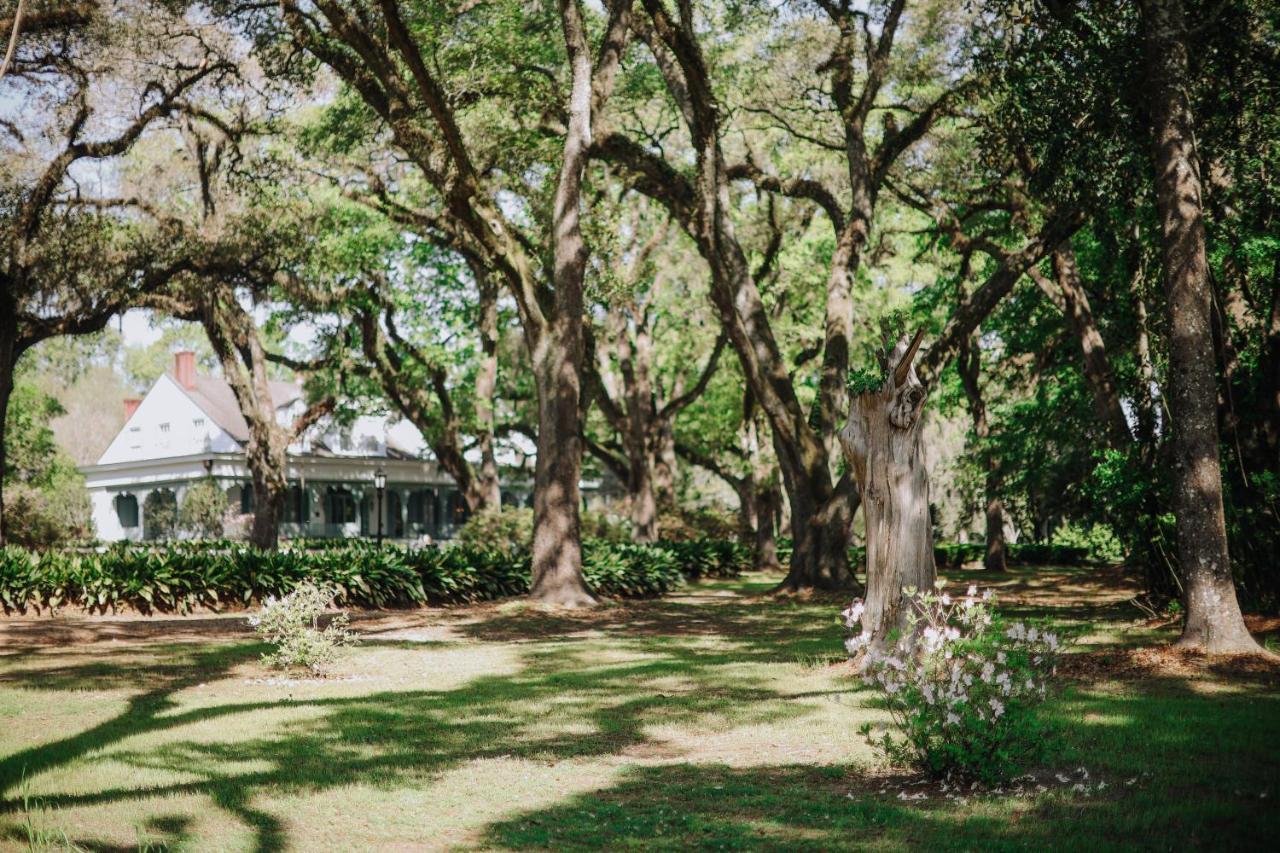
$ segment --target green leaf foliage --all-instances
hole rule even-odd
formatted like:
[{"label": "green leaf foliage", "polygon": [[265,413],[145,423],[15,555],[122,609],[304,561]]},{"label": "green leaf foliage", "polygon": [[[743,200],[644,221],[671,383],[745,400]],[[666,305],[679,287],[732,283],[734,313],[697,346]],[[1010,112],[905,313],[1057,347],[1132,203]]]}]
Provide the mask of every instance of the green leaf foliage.
[{"label": "green leaf foliage", "polygon": [[[128,607],[144,611],[184,612],[196,607],[220,608],[283,596],[305,581],[334,589],[337,605],[380,608],[481,601],[527,594],[532,573],[528,548],[501,549],[459,545],[413,549],[382,547],[367,542],[296,543],[280,551],[262,551],[240,543],[213,540],[177,542],[156,548],[124,544],[100,551],[33,551],[18,547],[0,549],[0,599],[6,612],[46,611],[66,606],[100,612]],[[590,540],[584,543],[584,575],[593,592],[604,597],[652,597],[672,591],[688,578],[733,576],[749,565],[750,553],[739,543],[715,540],[647,545]]]}]

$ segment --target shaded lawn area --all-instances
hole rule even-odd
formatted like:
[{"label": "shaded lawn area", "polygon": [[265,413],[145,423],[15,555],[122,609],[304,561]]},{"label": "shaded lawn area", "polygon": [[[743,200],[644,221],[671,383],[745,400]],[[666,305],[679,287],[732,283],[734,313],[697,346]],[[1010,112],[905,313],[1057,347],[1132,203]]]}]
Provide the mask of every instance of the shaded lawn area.
[{"label": "shaded lawn area", "polygon": [[[230,850],[416,848],[886,849],[1100,849],[1271,848],[1279,832],[1280,684],[1266,672],[1231,678],[1204,667],[1138,672],[1087,668],[1050,706],[1063,746],[1042,774],[1087,772],[1108,786],[1085,794],[1063,784],[1020,798],[991,793],[950,801],[934,790],[923,800],[898,799],[910,775],[883,769],[853,732],[864,721],[885,722],[871,695],[839,665],[842,635],[835,598],[767,598],[773,578],[754,575],[741,580],[702,583],[670,599],[610,606],[588,614],[551,615],[514,603],[360,616],[354,625],[366,638],[327,682],[283,678],[257,663],[263,647],[228,621],[169,619],[179,643],[158,640],[157,618],[133,633],[128,622],[79,620],[48,632],[49,620],[0,622],[0,845],[7,847]],[[1002,576],[952,570],[951,581],[996,586],[1011,613],[1048,617],[1083,634],[1081,648],[1093,655],[1170,638],[1172,629],[1139,625],[1118,577],[1106,570],[1015,569]]]}]

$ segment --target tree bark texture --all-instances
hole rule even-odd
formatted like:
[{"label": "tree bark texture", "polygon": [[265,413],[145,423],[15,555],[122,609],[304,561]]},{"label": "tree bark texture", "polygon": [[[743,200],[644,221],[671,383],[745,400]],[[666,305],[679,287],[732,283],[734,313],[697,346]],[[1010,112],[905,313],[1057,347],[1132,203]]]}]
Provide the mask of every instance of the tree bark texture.
[{"label": "tree bark texture", "polygon": [[866,519],[867,559],[866,607],[862,623],[870,632],[872,648],[882,647],[891,632],[902,625],[907,612],[905,589],[930,590],[936,578],[929,507],[929,485],[921,440],[922,412],[927,392],[914,371],[914,360],[920,337],[910,342],[904,335],[889,358],[890,373],[882,387],[852,398],[849,419],[839,437],[857,483]]},{"label": "tree bark texture", "polygon": [[980,351],[974,339],[962,345],[957,362],[964,390],[968,399],[978,453],[981,457],[984,470],[985,536],[984,567],[990,571],[1003,572],[1006,568],[1007,551],[1004,533],[1004,515],[1001,494],[1003,484],[998,460],[994,458],[987,445],[990,433],[985,404],[980,388]]},{"label": "tree bark texture", "polygon": [[591,136],[592,88],[592,62],[577,0],[560,0],[561,19],[572,75],[568,127],[565,138],[562,165],[553,202],[552,245],[555,313],[531,340],[539,414],[535,484],[531,598],[542,603],[573,607],[595,604],[582,576],[580,529],[580,480],[582,463],[581,402],[584,344],[584,277],[589,253],[580,228],[581,190]]},{"label": "tree bark texture", "polygon": [[475,384],[476,445],[480,455],[480,463],[476,478],[475,498],[480,506],[471,506],[472,512],[492,507],[497,508],[501,506],[500,480],[494,442],[495,428],[495,410],[494,405],[498,376],[498,288],[482,271],[473,267],[477,274],[480,293],[479,312],[479,330],[481,338],[481,357]]},{"label": "tree bark texture", "polygon": [[8,408],[14,385],[14,375],[18,354],[18,340],[16,318],[7,305],[8,299],[0,296],[0,547],[5,543],[4,480],[7,469],[6,446],[6,428]]},{"label": "tree bark texture", "polygon": [[1217,653],[1254,652],[1260,649],[1246,629],[1237,600],[1227,546],[1218,445],[1216,386],[1201,179],[1195,144],[1193,117],[1185,91],[1190,76],[1182,0],[1143,0],[1142,9],[1148,94],[1152,109],[1153,159],[1169,328],[1169,392],[1175,460],[1174,506],[1177,522],[1179,564],[1183,587],[1185,622],[1179,645]]},{"label": "tree bark texture", "polygon": [[275,402],[271,395],[265,354],[252,319],[239,304],[234,293],[220,292],[205,293],[199,316],[248,427],[249,435],[245,446],[246,462],[251,474],[254,500],[254,515],[249,537],[251,544],[261,549],[274,550],[277,546],[287,487],[287,449],[292,437],[289,431],[277,421]]}]

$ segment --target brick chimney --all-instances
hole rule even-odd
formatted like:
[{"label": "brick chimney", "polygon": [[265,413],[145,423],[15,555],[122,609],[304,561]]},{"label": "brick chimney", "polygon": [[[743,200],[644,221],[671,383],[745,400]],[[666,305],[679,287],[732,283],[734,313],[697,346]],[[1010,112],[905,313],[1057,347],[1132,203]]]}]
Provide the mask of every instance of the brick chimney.
[{"label": "brick chimney", "polygon": [[124,398],[124,406],[126,422],[134,414],[140,405],[142,399],[136,398]]},{"label": "brick chimney", "polygon": [[192,391],[196,386],[196,374],[195,353],[191,351],[180,351],[175,354],[174,371],[174,378],[184,388]]}]

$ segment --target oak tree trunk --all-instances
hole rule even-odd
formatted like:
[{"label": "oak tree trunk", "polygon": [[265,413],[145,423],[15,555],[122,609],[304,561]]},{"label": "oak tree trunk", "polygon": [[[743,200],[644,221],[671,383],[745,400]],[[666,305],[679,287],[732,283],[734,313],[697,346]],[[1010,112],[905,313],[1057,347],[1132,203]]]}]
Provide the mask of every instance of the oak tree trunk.
[{"label": "oak tree trunk", "polygon": [[538,396],[538,433],[535,477],[531,599],[543,603],[571,607],[594,605],[582,574],[580,502],[579,481],[582,467],[581,404],[584,349],[584,277],[589,254],[580,226],[583,180],[591,134],[592,61],[577,0],[560,0],[561,20],[572,72],[568,122],[562,164],[553,202],[552,242],[555,315],[546,319],[532,340],[534,373]]},{"label": "oak tree trunk", "polygon": [[630,460],[628,490],[633,541],[640,543],[651,543],[657,541],[659,534],[658,528],[657,503],[649,453]]},{"label": "oak tree trunk", "polygon": [[1193,118],[1185,92],[1189,74],[1182,0],[1145,0],[1142,5],[1148,93],[1152,107],[1156,203],[1160,221],[1169,328],[1169,393],[1175,458],[1174,487],[1179,561],[1186,617],[1179,645],[1217,653],[1254,652],[1260,649],[1245,627],[1236,596],[1227,547],[1218,446],[1216,389],[1200,171],[1195,147]]},{"label": "oak tree trunk", "polygon": [[214,284],[199,296],[200,302],[187,317],[201,322],[248,428],[248,439],[245,446],[246,462],[252,477],[254,513],[249,539],[254,546],[268,550],[276,550],[287,487],[287,449],[293,433],[276,419],[276,404],[271,394],[265,352],[253,319],[239,302],[234,291],[216,289]]},{"label": "oak tree trunk", "polygon": [[274,458],[281,455],[264,448],[251,437],[246,448],[247,463],[252,475],[254,512],[249,538],[251,544],[259,549],[272,550],[278,548],[279,526],[283,513],[287,487],[285,460]]},{"label": "oak tree trunk", "polygon": [[781,585],[782,589],[794,591],[803,589],[844,590],[857,592],[859,588],[848,559],[849,535],[853,517],[860,497],[848,479],[845,487],[833,489],[829,483],[788,477],[783,478],[802,484],[788,489],[790,500],[793,548],[787,576]]},{"label": "oak tree trunk", "polygon": [[646,323],[637,323],[633,344],[629,349],[629,357],[621,359],[621,368],[626,385],[627,421],[624,439],[628,457],[628,491],[633,542],[650,543],[658,539],[657,506],[654,482],[654,437],[657,415],[651,373],[653,354],[653,343]]},{"label": "oak tree trunk", "polygon": [[6,428],[8,407],[14,386],[14,379],[18,350],[16,318],[11,315],[0,317],[0,547],[5,542],[4,483],[7,471],[6,438]]},{"label": "oak tree trunk", "polygon": [[777,555],[776,522],[781,500],[781,496],[775,486],[769,485],[759,489],[756,493],[755,505],[754,565],[757,570],[774,572],[782,569]]},{"label": "oak tree trunk", "polygon": [[858,485],[866,520],[867,564],[866,604],[862,624],[870,631],[872,648],[883,646],[888,635],[902,625],[907,612],[904,589],[930,590],[936,578],[929,507],[929,486],[921,439],[921,418],[926,392],[913,367],[920,334],[910,344],[903,336],[889,360],[890,372],[881,388],[863,393],[851,400],[849,419],[839,438]]},{"label": "oak tree trunk", "polygon": [[654,453],[653,486],[657,503],[660,508],[672,508],[676,502],[675,487],[677,467],[674,422],[670,419],[665,419],[660,423],[655,440]]},{"label": "oak tree trunk", "polygon": [[474,512],[501,507],[500,480],[494,445],[495,414],[494,405],[498,374],[498,287],[478,270],[477,279],[480,291],[479,320],[482,354],[476,379],[475,395],[476,445],[480,455],[479,469],[476,473],[473,500],[478,504],[468,507]]},{"label": "oak tree trunk", "polygon": [[535,478],[533,558],[531,598],[539,602],[570,607],[591,605],[595,603],[586,586],[582,573],[580,530],[580,480],[582,456],[579,404],[582,354],[581,316],[566,325],[577,328],[570,328],[555,336],[548,330],[539,341],[535,361],[539,413]]},{"label": "oak tree trunk", "polygon": [[984,482],[985,504],[985,542],[984,565],[988,570],[1002,572],[1006,569],[1007,550],[1004,535],[1004,515],[1001,494],[1003,484],[998,461],[986,446],[990,435],[990,429],[979,382],[980,374],[980,355],[976,340],[968,340],[961,344],[958,354],[957,365],[969,405],[979,452],[985,469]]}]

